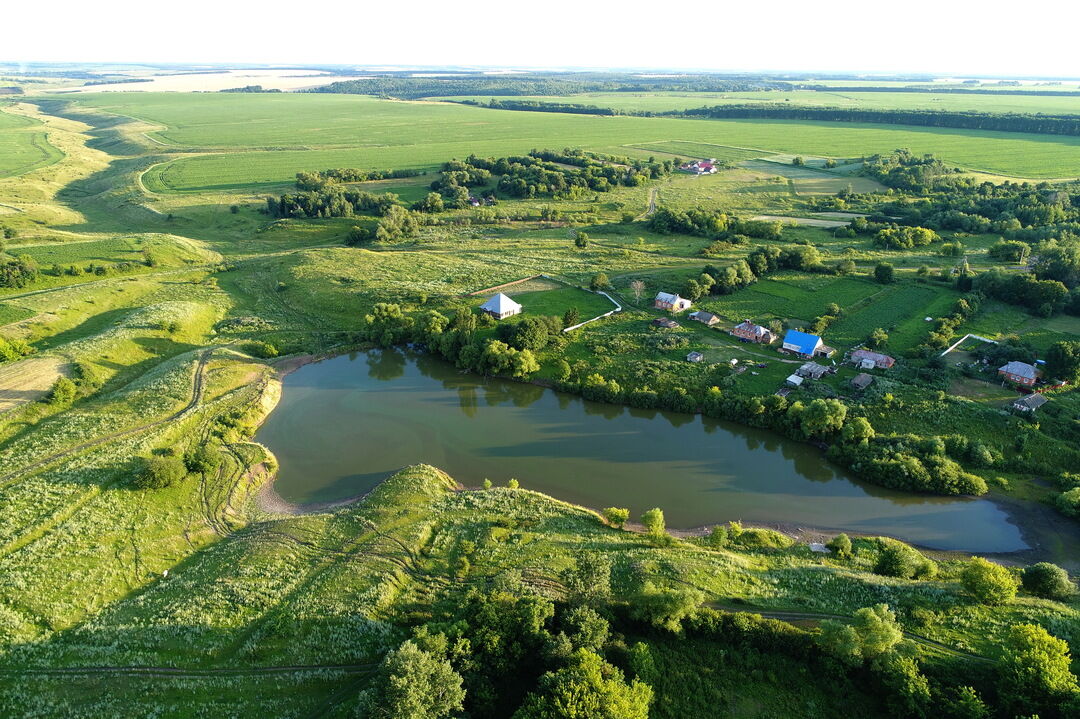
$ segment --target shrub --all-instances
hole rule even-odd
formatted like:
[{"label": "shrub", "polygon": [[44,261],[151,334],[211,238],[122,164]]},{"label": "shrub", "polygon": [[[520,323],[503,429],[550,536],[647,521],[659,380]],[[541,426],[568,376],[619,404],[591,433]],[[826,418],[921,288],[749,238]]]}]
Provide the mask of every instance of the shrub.
[{"label": "shrub", "polygon": [[1040,562],[1024,569],[1021,579],[1023,588],[1030,593],[1043,598],[1060,600],[1066,598],[1075,593],[1076,588],[1070,580],[1067,571],[1049,562]]},{"label": "shrub", "polygon": [[194,473],[206,474],[215,471],[220,464],[221,459],[219,454],[214,447],[207,444],[203,444],[191,450],[185,455],[184,462],[188,471]]},{"label": "shrub", "polygon": [[961,575],[961,581],[966,591],[981,603],[994,605],[1006,603],[1014,597],[1017,591],[1018,583],[1016,579],[1006,568],[979,557],[973,557],[963,571]]},{"label": "shrub", "polygon": [[244,348],[247,353],[255,357],[265,359],[270,359],[278,356],[279,352],[276,346],[268,342],[255,340],[245,343]]},{"label": "shrub", "polygon": [[826,543],[826,547],[834,553],[838,558],[847,558],[852,556],[852,543],[848,535],[841,533]]},{"label": "shrub", "polygon": [[158,489],[168,487],[182,480],[187,474],[185,465],[178,457],[154,456],[142,459],[133,479],[134,486],[141,489]]},{"label": "shrub", "polygon": [[906,579],[921,578],[930,578],[936,574],[936,566],[933,561],[927,558],[910,546],[894,541],[887,541],[880,552],[874,570],[878,574]]},{"label": "shrub", "polygon": [[1077,487],[1060,494],[1057,499],[1057,503],[1062,512],[1069,516],[1080,517],[1080,487]]},{"label": "shrub", "polygon": [[65,377],[61,377],[56,380],[51,389],[49,396],[49,403],[58,406],[65,406],[74,401],[77,393],[77,388],[75,384],[71,379]]},{"label": "shrub", "polygon": [[622,528],[629,517],[630,512],[629,509],[623,508],[610,507],[603,510],[603,515],[608,523],[617,528]]}]

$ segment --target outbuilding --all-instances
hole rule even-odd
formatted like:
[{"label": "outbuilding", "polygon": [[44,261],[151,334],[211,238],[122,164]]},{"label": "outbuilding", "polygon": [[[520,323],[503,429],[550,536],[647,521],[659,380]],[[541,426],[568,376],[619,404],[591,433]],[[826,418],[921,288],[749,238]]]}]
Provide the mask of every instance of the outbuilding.
[{"label": "outbuilding", "polygon": [[874,380],[873,376],[866,373],[860,373],[851,379],[851,385],[858,390],[863,390],[872,384]]},{"label": "outbuilding", "polygon": [[1018,411],[1028,413],[1034,413],[1040,407],[1048,402],[1047,398],[1041,394],[1033,393],[1017,399],[1011,404],[1012,408]]},{"label": "outbuilding", "polygon": [[514,301],[506,295],[502,293],[498,293],[480,306],[481,310],[495,318],[501,320],[521,313],[522,309],[522,305]]},{"label": "outbuilding", "polygon": [[797,330],[789,330],[784,337],[782,348],[786,351],[807,358],[821,356],[828,357],[835,353],[834,349],[825,345],[821,337]]},{"label": "outbuilding", "polygon": [[714,314],[700,310],[690,313],[689,317],[694,320],[698,321],[710,327],[720,323],[720,318]]},{"label": "outbuilding", "polygon": [[687,361],[696,363],[704,361],[704,356],[701,352],[693,351],[686,356]]}]

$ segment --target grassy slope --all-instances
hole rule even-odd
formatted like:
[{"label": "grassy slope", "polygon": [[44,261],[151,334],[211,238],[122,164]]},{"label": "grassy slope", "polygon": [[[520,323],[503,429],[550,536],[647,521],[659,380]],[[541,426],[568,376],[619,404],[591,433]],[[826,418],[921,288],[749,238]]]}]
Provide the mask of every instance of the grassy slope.
[{"label": "grassy slope", "polygon": [[20,175],[56,162],[63,156],[60,150],[50,144],[40,123],[28,118],[13,114],[0,105],[0,178]]},{"label": "grassy slope", "polygon": [[[143,684],[123,668],[74,694],[46,676],[0,677],[0,702],[13,700],[16,691],[35,691],[41,710],[79,709],[84,716],[103,716],[118,708],[160,707],[162,716],[205,716],[230,698],[235,716],[257,716],[269,710],[287,716],[317,707],[332,689],[352,687],[341,700],[351,699],[382,652],[402,636],[403,613],[421,611],[440,597],[457,595],[512,566],[521,569],[526,587],[557,599],[563,595],[557,573],[587,551],[606,554],[614,564],[613,589],[617,598],[630,596],[645,580],[668,587],[696,586],[717,604],[745,603],[769,611],[789,610],[847,616],[857,607],[884,600],[899,608],[907,630],[967,651],[993,656],[993,646],[1008,623],[1022,618],[1063,626],[1077,618],[1077,607],[1024,598],[994,613],[964,601],[949,567],[938,581],[911,582],[886,579],[865,572],[874,555],[869,544],[861,545],[854,561],[836,562],[813,556],[805,546],[767,552],[710,550],[686,542],[659,550],[638,534],[606,528],[594,514],[524,490],[451,491],[451,480],[434,468],[414,467],[397,474],[360,504],[335,513],[264,519],[209,547],[84,621],[56,633],[19,632],[20,644],[0,661],[1,667],[176,667],[193,675],[159,680],[163,694],[144,695]],[[755,673],[750,684],[741,683],[736,668],[709,660],[717,686],[699,687],[729,705],[715,708],[715,716],[753,716],[760,702],[800,701],[805,716],[832,716],[844,699],[818,687],[807,673]],[[703,697],[677,693],[689,655],[709,656],[715,649],[707,643],[668,643],[658,636],[661,661],[672,668],[661,716],[685,716]],[[452,579],[453,551],[463,537],[478,544],[471,572],[464,581]],[[324,672],[279,669],[278,689],[252,700],[265,667],[328,666]],[[934,609],[916,616],[903,608]]]}]

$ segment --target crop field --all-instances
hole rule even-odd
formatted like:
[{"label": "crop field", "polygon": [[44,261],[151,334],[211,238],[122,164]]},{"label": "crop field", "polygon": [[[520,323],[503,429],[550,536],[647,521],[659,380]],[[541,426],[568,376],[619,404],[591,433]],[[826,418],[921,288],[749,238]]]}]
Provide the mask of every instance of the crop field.
[{"label": "crop field", "polygon": [[[840,304],[845,313],[825,331],[828,339],[838,347],[847,348],[865,341],[870,332],[877,328],[894,331],[910,320],[915,324],[930,325],[924,321],[926,316],[936,316],[933,311],[939,308],[938,298],[944,295],[955,301],[955,294],[952,290],[924,285],[905,285],[888,286],[852,305]],[[905,351],[911,348],[898,342],[890,342],[890,350]]]},{"label": "crop field", "polygon": [[[517,98],[539,102],[580,104],[626,111],[660,112],[692,109],[723,104],[772,103],[874,109],[933,109],[937,110],[1059,114],[1080,114],[1080,97],[1023,95],[963,94],[939,94],[912,92],[870,92],[797,90],[717,93],[666,92],[644,93],[620,92],[594,93],[560,96],[536,96]],[[471,96],[467,98],[432,98],[442,100],[465,99],[487,101],[491,96]]]},{"label": "crop field", "polygon": [[1011,175],[1057,177],[1072,175],[1080,164],[1080,138],[922,128],[901,128],[853,123],[696,120],[591,116],[490,110],[443,103],[407,103],[357,96],[311,95],[169,95],[141,93],[79,97],[78,104],[134,117],[162,128],[150,134],[158,145],[187,149],[231,150],[174,159],[153,168],[143,179],[151,191],[252,190],[289,183],[296,172],[346,166],[373,168],[433,168],[445,160],[475,152],[482,155],[520,154],[537,147],[578,146],[596,151],[619,152],[627,146],[676,141],[731,146],[765,154],[777,152],[853,158],[906,146],[918,153],[930,152],[964,167]]},{"label": "crop field", "polygon": [[40,124],[30,119],[6,112],[0,104],[0,178],[20,175],[56,162],[62,157],[62,153],[50,144]]}]

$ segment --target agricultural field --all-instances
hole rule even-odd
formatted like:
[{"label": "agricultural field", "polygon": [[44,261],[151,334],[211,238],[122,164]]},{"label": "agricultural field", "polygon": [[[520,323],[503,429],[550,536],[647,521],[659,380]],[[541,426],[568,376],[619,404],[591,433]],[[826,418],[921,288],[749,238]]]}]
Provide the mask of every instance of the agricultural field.
[{"label": "agricultural field", "polygon": [[[929,109],[934,110],[1061,114],[1080,114],[1080,97],[1023,95],[966,94],[939,94],[912,92],[835,92],[808,90],[778,91],[713,93],[664,92],[648,93],[617,92],[556,96],[538,96],[515,98],[539,102],[581,104],[609,108],[626,112],[660,112],[692,109],[723,104],[772,103],[872,109]],[[492,97],[474,96],[461,98],[431,98],[446,101],[461,99],[486,101]]]},{"label": "agricultural field", "polygon": [[[1051,632],[1075,658],[1080,652],[1080,598],[1019,589],[998,605],[982,601],[967,581],[969,553],[906,547],[868,523],[848,551],[816,551],[839,530],[805,524],[657,530],[653,520],[578,506],[502,479],[496,487],[424,465],[403,468],[365,494],[322,505],[291,504],[273,491],[280,460],[254,434],[292,389],[288,373],[320,358],[405,344],[454,363],[449,372],[495,374],[538,396],[557,387],[561,403],[590,399],[586,413],[651,417],[672,427],[701,422],[704,436],[729,433],[798,467],[808,496],[830,483],[850,483],[858,497],[902,504],[903,521],[957,505],[981,507],[1028,548],[992,556],[1014,585],[1027,565],[1046,560],[1080,572],[1080,525],[1057,509],[1059,467],[1080,461],[1072,424],[1080,402],[1072,387],[1058,388],[1034,422],[1002,410],[1018,394],[933,360],[927,337],[958,305],[958,265],[980,274],[1001,264],[988,254],[1002,233],[946,230],[931,244],[899,251],[825,226],[783,224],[795,217],[842,224],[899,195],[858,172],[860,157],[905,146],[969,168],[1052,178],[1075,174],[1080,158],[1078,138],[820,123],[592,117],[322,94],[85,93],[22,99],[17,115],[0,110],[0,169],[25,162],[5,134],[46,133],[58,149],[52,161],[0,180],[5,288],[0,288],[0,345],[25,354],[0,363],[0,716],[369,717],[385,695],[387,674],[410,636],[436,654],[424,632],[466,638],[444,659],[478,700],[487,685],[506,711],[467,704],[470,717],[505,716],[583,652],[601,659],[606,680],[652,686],[650,717],[896,716],[894,665],[926,676],[937,700],[970,685],[996,707],[1003,706],[1013,627],[1026,622]],[[622,173],[617,183],[512,192],[493,175],[470,184],[468,195],[497,195],[495,204],[413,214],[452,157],[518,155],[541,148],[579,148],[637,158],[716,157],[732,165],[709,177],[602,161],[592,169]],[[804,329],[838,305],[822,335],[838,362],[880,327],[898,364],[858,394],[849,365],[779,401],[776,392],[802,360],[732,338],[727,330],[744,319]],[[939,437],[966,437],[973,455],[941,454],[932,459],[988,493],[946,497],[886,483],[817,449],[854,445],[841,431],[863,418],[897,456],[912,458]],[[426,170],[418,177],[341,184],[348,190],[397,194],[401,204],[382,215],[355,207],[287,214],[273,196],[293,192],[296,171],[341,168]],[[712,328],[679,313],[676,329],[654,327],[656,292],[693,292],[707,264],[718,276],[761,245],[819,258],[803,266],[788,258],[728,292],[700,292],[693,305],[722,319]],[[1080,318],[987,299],[953,328],[1001,340],[1017,334],[1039,352],[1080,335]],[[602,315],[615,306],[589,286],[605,286],[624,311],[571,332],[552,331],[535,350],[515,348],[510,369],[474,364],[529,316]],[[830,640],[887,603],[889,647],[856,667]],[[777,235],[747,223],[734,232],[673,230],[654,221],[661,210],[781,220]],[[508,327],[471,314],[493,291],[504,291],[526,308]],[[485,642],[525,631],[498,652],[522,652],[502,673],[480,676]],[[827,399],[846,408],[838,426],[800,433]],[[547,442],[569,452],[585,449],[547,427]],[[417,221],[398,237],[386,231],[396,212]],[[391,349],[367,371],[398,372]],[[1043,719],[1069,716],[1042,697]],[[874,277],[881,262],[894,265],[892,282]],[[910,572],[889,569],[892,556],[914,564]],[[940,251],[945,242],[961,242],[960,255]],[[353,228],[384,229],[376,241]],[[826,171],[825,158],[853,161]]]},{"label": "agricultural field", "polygon": [[204,95],[193,98],[180,95],[146,93],[137,96],[107,95],[79,97],[74,106],[139,118],[150,127],[144,138],[147,148],[218,151],[174,159],[154,166],[142,179],[151,192],[251,191],[284,185],[298,172],[337,166],[432,169],[452,156],[522,154],[533,148],[572,145],[596,151],[617,152],[646,143],[680,141],[723,145],[759,153],[783,152],[847,158],[908,147],[917,153],[932,153],[966,168],[1016,176],[1068,177],[1080,161],[1080,143],[1075,138],[928,128],[900,128],[852,123],[693,120],[587,116],[489,110],[453,104],[387,101],[360,96],[316,95]]},{"label": "agricultural field", "polygon": [[13,114],[0,103],[0,178],[22,175],[33,170],[56,162],[62,157],[62,153],[50,143],[40,124],[28,118]]}]

